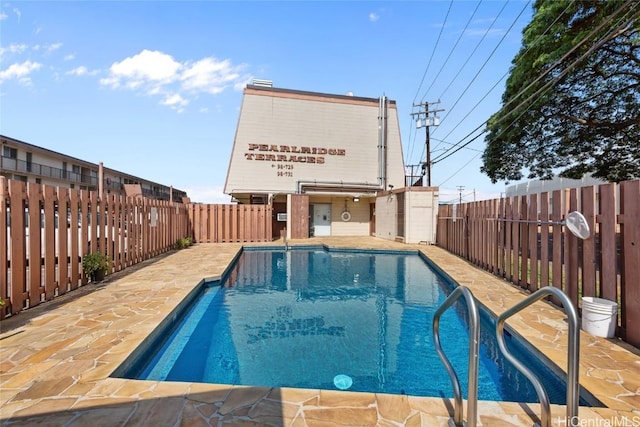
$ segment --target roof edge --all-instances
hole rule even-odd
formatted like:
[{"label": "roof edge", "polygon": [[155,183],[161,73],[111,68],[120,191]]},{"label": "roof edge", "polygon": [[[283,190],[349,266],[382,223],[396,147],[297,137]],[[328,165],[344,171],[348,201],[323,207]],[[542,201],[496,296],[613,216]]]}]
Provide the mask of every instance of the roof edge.
[{"label": "roof edge", "polygon": [[[267,92],[277,94],[283,94],[296,96],[296,95],[308,97],[326,98],[356,101],[367,102],[378,102],[379,98],[364,97],[349,95],[344,95],[307,91],[281,88],[267,87],[258,85],[246,84],[245,93],[250,92],[256,93],[259,92]],[[393,100],[388,100],[389,103],[395,105],[397,101]]]}]

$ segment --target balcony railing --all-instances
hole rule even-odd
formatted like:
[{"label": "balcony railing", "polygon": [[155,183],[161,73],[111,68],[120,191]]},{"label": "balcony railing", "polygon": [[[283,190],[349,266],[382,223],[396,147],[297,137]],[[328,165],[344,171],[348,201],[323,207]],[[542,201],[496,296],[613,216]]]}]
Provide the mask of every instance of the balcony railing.
[{"label": "balcony railing", "polygon": [[2,169],[4,170],[28,174],[73,182],[81,183],[90,186],[98,186],[98,178],[91,176],[79,174],[74,172],[36,163],[26,161],[2,156],[1,161]]}]

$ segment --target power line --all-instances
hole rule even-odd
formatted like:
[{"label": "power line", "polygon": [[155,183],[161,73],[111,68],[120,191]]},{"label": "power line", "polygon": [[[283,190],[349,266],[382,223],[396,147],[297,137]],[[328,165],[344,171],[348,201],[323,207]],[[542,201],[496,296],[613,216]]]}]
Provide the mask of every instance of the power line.
[{"label": "power line", "polygon": [[[452,85],[473,56],[474,54],[490,32],[494,25],[502,14],[506,8],[508,2],[505,2],[497,15],[496,15],[491,23],[480,40],[476,45],[471,53],[467,58],[464,64],[459,69],[457,73],[443,92],[443,96]],[[425,155],[424,145],[420,156],[421,160]],[[512,28],[517,20],[517,17],[513,22],[511,26]],[[413,146],[411,146],[411,154],[413,154]],[[474,16],[478,8],[477,6],[475,11],[474,9]],[[449,57],[455,48],[455,45],[451,52]],[[461,34],[461,36],[464,35],[464,30]],[[435,82],[435,78],[433,82],[430,88]],[[436,147],[437,148],[440,144],[437,144]],[[468,25],[468,22],[465,28],[466,29]],[[521,12],[518,16],[519,16],[523,13]],[[457,47],[457,41],[456,44]]]},{"label": "power line", "polygon": [[[558,75],[544,85],[515,108],[514,111],[523,106],[532,99],[547,92],[574,67],[585,59],[596,50],[606,43],[609,39],[617,33],[623,33],[630,24],[628,21],[619,26],[613,31],[603,37],[582,55],[571,63],[571,64]],[[516,122],[531,108],[529,107],[525,109],[501,131],[497,136],[499,136],[512,126]],[[632,21],[640,17],[640,11],[628,18]],[[623,19],[626,15],[626,12],[623,16]]]},{"label": "power line", "polygon": [[[586,41],[600,30],[605,25],[616,17],[630,2],[626,2],[593,30],[564,55],[526,87],[517,94],[502,107],[504,109],[514,102],[536,83],[559,66],[576,50],[582,46]],[[546,91],[577,64],[585,58],[606,41],[606,36],[579,58],[571,63],[562,71],[560,75],[546,83],[543,87],[528,97],[511,110],[517,110],[543,91]],[[443,154],[432,160],[432,165],[447,158],[454,154],[481,136],[485,131],[453,150],[456,146],[452,147]],[[486,124],[489,120],[486,120],[460,140],[456,145],[457,146],[474,133]],[[527,109],[506,128],[501,133],[505,131],[520,117],[529,109]],[[634,5],[630,10],[623,15],[623,18],[636,7]],[[621,29],[628,24],[619,27],[615,30]]]},{"label": "power line", "polygon": [[499,42],[491,52],[480,68],[473,77],[459,96],[447,113],[443,118],[441,122],[444,122],[449,115],[452,111],[457,105],[479,75],[493,56],[515,25],[517,21],[524,12],[529,5],[532,0],[529,0],[521,10],[508,29],[503,35]]},{"label": "power line", "polygon": [[449,54],[443,63],[435,77],[433,79],[431,85],[427,89],[424,94],[423,99],[425,98],[429,91],[433,86],[451,57],[463,36],[464,36],[468,27],[472,21],[476,14],[479,8],[482,3],[482,0],[480,0],[477,5],[466,24],[464,28],[461,32],[453,47],[450,49]]},{"label": "power line", "polygon": [[444,90],[438,99],[442,99],[447,91],[458,77],[484,40],[491,30],[504,10],[505,10],[509,2],[504,2],[503,6],[496,16],[494,18],[492,22],[482,37],[471,52],[462,66]]},{"label": "power line", "polygon": [[441,27],[440,31],[430,58],[424,73],[420,84],[413,101],[414,105],[417,98],[425,78],[430,67],[431,62],[436,51],[442,34],[448,18],[453,2],[453,0],[451,0],[444,22]]},{"label": "power line", "polygon": [[[462,123],[486,98],[498,85],[501,82],[507,77],[510,71],[506,71],[503,75],[471,109],[458,123]],[[529,46],[525,52],[525,54],[530,50],[541,40],[543,36],[547,34],[550,30],[558,21],[569,9],[572,6],[570,2],[568,5],[556,18],[545,30],[542,34],[538,36],[534,42]],[[445,139],[449,137],[455,130],[456,126],[455,125],[448,134],[443,137]],[[438,145],[433,148],[436,148],[440,145]],[[468,149],[472,148],[466,147]]]},{"label": "power line", "polygon": [[[438,144],[432,151],[436,149],[440,144],[446,144],[451,146],[455,145],[454,143],[446,141],[446,140],[435,138],[432,135],[430,139],[438,142]],[[466,147],[468,150],[473,151],[480,153],[483,153],[483,150],[478,149],[470,147]]]},{"label": "power line", "polygon": [[438,184],[438,186],[441,186],[447,182],[452,178],[458,174],[459,172],[465,168],[474,160],[481,154],[479,153],[475,155],[470,159],[470,160],[463,165],[445,180]]}]

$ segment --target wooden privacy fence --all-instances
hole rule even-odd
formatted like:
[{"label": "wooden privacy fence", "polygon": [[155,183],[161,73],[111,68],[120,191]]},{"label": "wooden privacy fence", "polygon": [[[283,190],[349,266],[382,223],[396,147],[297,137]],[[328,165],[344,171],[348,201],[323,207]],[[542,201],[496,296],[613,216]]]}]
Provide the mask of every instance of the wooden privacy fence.
[{"label": "wooden privacy fence", "polygon": [[[478,266],[531,292],[549,285],[563,289],[577,309],[584,295],[617,301],[619,309],[617,335],[636,347],[640,347],[640,180],[563,190],[455,205],[444,205],[439,208],[437,231],[437,244]],[[572,211],[580,211],[588,221],[592,234],[590,238],[582,240],[572,235],[563,224],[566,214]]]},{"label": "wooden privacy fence", "polygon": [[188,235],[188,217],[185,205],[157,200],[110,195],[100,198],[97,192],[49,186],[6,179],[0,176],[0,203],[5,212],[0,215],[0,296],[6,303],[0,312],[0,318],[37,305],[86,284],[89,279],[82,273],[81,262],[82,256],[92,252],[102,252],[112,260],[111,271],[118,271],[172,249],[178,239]]},{"label": "wooden privacy fence", "polygon": [[189,224],[189,235],[198,243],[261,242],[272,241],[272,207],[268,205],[241,205],[219,204],[192,204],[188,206]]}]

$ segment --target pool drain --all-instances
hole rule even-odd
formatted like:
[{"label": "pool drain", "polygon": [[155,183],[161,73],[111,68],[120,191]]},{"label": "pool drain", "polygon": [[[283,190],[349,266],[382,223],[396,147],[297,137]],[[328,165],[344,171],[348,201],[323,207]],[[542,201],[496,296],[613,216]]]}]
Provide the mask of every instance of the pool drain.
[{"label": "pool drain", "polygon": [[345,390],[350,388],[353,382],[352,378],[347,375],[341,374],[334,376],[334,384],[337,388],[341,390]]}]

